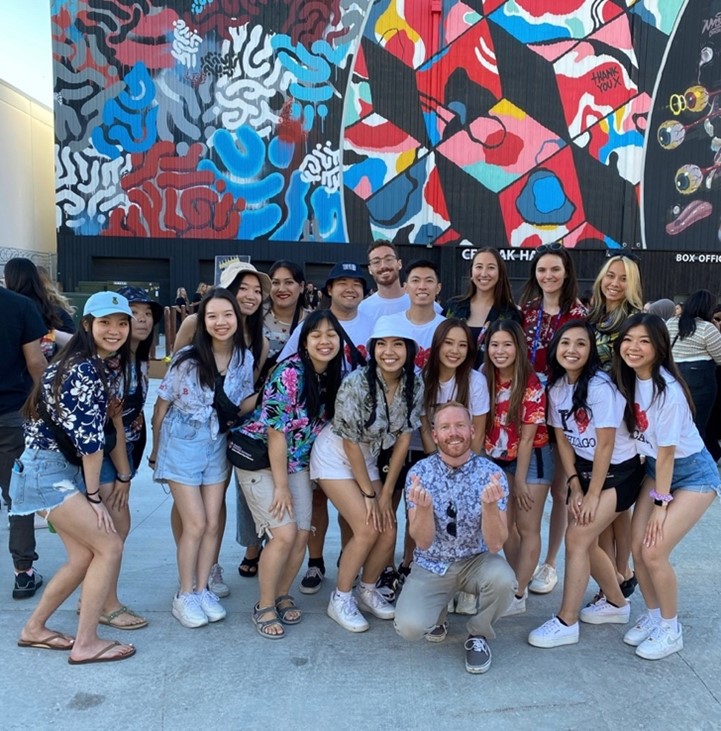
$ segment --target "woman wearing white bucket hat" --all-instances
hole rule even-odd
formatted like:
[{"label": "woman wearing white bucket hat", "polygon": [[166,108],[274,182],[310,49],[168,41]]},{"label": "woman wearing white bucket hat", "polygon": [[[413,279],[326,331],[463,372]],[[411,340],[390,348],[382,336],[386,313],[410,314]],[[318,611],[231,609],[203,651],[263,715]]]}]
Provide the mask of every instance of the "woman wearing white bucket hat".
[{"label": "woman wearing white bucket hat", "polygon": [[[393,619],[394,609],[377,590],[375,584],[395,543],[396,529],[392,500],[393,489],[409,446],[411,434],[419,425],[423,386],[421,378],[414,374],[414,360],[417,348],[410,325],[388,317],[382,317],[376,323],[368,344],[369,364],[346,377],[338,392],[333,422],[322,431],[313,447],[310,466],[311,474],[352,529],[353,535],[344,548],[339,565],[337,588],[331,596],[327,614],[348,631],[361,632],[370,628],[358,606],[383,619]],[[388,470],[381,479],[377,466],[378,457],[383,449],[391,453]],[[355,598],[352,592],[352,584],[362,566],[363,572]]]}]

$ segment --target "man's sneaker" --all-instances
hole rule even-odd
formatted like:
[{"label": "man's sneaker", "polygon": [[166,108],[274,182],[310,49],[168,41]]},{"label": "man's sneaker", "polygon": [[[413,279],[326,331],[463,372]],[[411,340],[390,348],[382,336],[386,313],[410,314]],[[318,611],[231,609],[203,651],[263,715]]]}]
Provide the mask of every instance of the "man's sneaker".
[{"label": "man's sneaker", "polygon": [[636,655],[645,659],[652,660],[656,660],[664,658],[683,649],[683,633],[681,625],[678,623],[678,632],[675,632],[669,624],[661,620],[652,631],[650,635],[636,648]]},{"label": "man's sneaker", "polygon": [[610,603],[603,597],[594,602],[590,603],[580,610],[580,620],[586,623],[595,624],[604,624],[608,623],[623,624],[627,623],[630,618],[630,604],[628,603],[621,607],[617,607]]},{"label": "man's sneaker", "polygon": [[542,648],[551,648],[578,643],[579,639],[579,624],[577,622],[570,626],[565,625],[556,617],[554,617],[529,633],[528,642],[531,646]]},{"label": "man's sneaker", "polygon": [[558,582],[558,578],[556,569],[548,564],[541,564],[536,570],[528,588],[532,593],[543,594],[550,593],[555,587]]},{"label": "man's sneaker", "polygon": [[227,613],[224,607],[220,604],[218,596],[207,588],[197,594],[199,601],[200,607],[210,623],[219,621],[225,618]]},{"label": "man's sneaker", "polygon": [[469,615],[473,615],[477,614],[477,598],[475,595],[464,592],[459,592],[456,598],[455,611],[456,614]]},{"label": "man's sneaker", "polygon": [[363,632],[369,630],[369,625],[367,621],[360,612],[355,599],[352,595],[348,598],[339,595],[334,591],[331,595],[327,610],[327,615],[341,626],[351,632]]},{"label": "man's sneaker", "polygon": [[519,615],[526,612],[526,601],[528,593],[526,590],[521,598],[517,598],[514,594],[511,604],[503,616],[505,617]]},{"label": "man's sneaker", "polygon": [[43,577],[32,568],[28,571],[22,571],[15,575],[14,587],[12,594],[13,599],[31,598],[43,584]]},{"label": "man's sneaker", "polygon": [[484,673],[490,668],[492,660],[491,650],[484,636],[469,636],[464,645],[465,653],[465,668],[467,672],[474,674],[480,674]]},{"label": "man's sneaker", "polygon": [[386,620],[394,618],[395,614],[394,608],[380,593],[377,588],[367,589],[360,585],[356,590],[357,603],[359,608],[368,611],[378,618]]},{"label": "man's sneaker", "polygon": [[634,626],[626,632],[623,639],[624,643],[636,647],[638,646],[650,636],[652,632],[659,623],[660,619],[654,619],[648,611],[645,611],[637,620]]},{"label": "man's sneaker", "polygon": [[303,580],[301,580],[299,589],[302,594],[314,594],[319,591],[324,578],[325,572],[317,566],[312,566],[308,568]]},{"label": "man's sneaker", "polygon": [[439,643],[445,641],[448,631],[448,625],[447,621],[445,621],[433,627],[433,629],[426,633],[425,636],[426,641],[433,643]]},{"label": "man's sneaker", "polygon": [[222,598],[229,596],[230,590],[223,580],[223,568],[217,563],[212,566],[209,576],[208,585],[209,590],[217,596],[217,597]]},{"label": "man's sneaker", "polygon": [[376,583],[376,587],[378,591],[389,604],[394,602],[399,592],[400,585],[399,574],[392,566],[388,566],[383,571]]},{"label": "man's sneaker", "polygon": [[188,628],[197,628],[208,624],[208,618],[201,607],[199,600],[199,595],[193,592],[179,593],[174,597],[172,605],[172,615],[184,626]]}]

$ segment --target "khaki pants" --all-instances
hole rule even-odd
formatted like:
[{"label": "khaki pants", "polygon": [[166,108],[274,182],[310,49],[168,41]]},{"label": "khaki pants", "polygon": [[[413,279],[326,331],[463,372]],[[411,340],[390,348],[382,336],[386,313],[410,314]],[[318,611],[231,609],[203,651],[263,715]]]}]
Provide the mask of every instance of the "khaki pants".
[{"label": "khaki pants", "polygon": [[414,641],[421,638],[436,625],[444,621],[448,602],[456,592],[460,591],[479,596],[479,609],[477,614],[469,618],[467,628],[470,635],[492,638],[496,636],[492,626],[495,621],[502,617],[511,604],[517,585],[515,574],[504,558],[497,554],[483,553],[464,560],[454,562],[444,575],[435,574],[413,563],[410,575],[406,580],[396,606],[394,626],[399,635],[405,639]]}]

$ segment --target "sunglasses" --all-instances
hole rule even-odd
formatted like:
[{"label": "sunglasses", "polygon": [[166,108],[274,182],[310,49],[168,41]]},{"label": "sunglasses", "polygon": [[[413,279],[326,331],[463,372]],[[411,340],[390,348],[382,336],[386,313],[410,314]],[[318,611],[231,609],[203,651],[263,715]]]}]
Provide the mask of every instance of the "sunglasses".
[{"label": "sunglasses", "polygon": [[639,256],[631,252],[625,251],[619,251],[611,249],[606,252],[606,258],[625,258],[630,260],[637,264],[639,264],[641,260]]},{"label": "sunglasses", "polygon": [[446,530],[449,535],[455,538],[457,535],[457,526],[456,522],[457,512],[455,504],[450,500],[446,508],[446,516],[451,520],[446,526]]}]

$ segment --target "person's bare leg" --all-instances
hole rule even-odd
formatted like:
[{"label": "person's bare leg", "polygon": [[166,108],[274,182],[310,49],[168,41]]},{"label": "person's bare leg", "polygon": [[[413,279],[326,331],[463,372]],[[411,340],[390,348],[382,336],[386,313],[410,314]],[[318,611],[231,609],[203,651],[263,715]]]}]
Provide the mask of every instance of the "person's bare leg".
[{"label": "person's bare leg", "polygon": [[199,487],[183,485],[179,483],[169,482],[170,487],[179,519],[183,527],[177,546],[177,560],[180,583],[180,593],[191,593],[195,590],[197,564],[201,541],[205,532],[206,518],[204,504]]},{"label": "person's bare leg", "polygon": [[309,537],[308,544],[308,551],[309,559],[322,559],[323,555],[324,543],[329,523],[327,497],[322,489],[314,489],[312,496],[312,514],[311,523],[314,529]]},{"label": "person's bare leg", "polygon": [[[279,585],[296,537],[297,532],[295,522],[277,527],[270,530],[271,535],[260,557],[258,574],[259,586],[259,607],[275,607],[276,598],[286,592],[280,590]],[[265,629],[265,633],[270,635],[283,634],[285,630],[279,625],[271,625]]]},{"label": "person's bare leg", "polygon": [[549,523],[549,530],[548,545],[544,563],[555,568],[558,554],[562,544],[567,526],[568,519],[566,501],[567,494],[566,477],[556,452],[554,450],[554,476],[551,486],[552,508]]},{"label": "person's bare leg", "polygon": [[220,529],[220,516],[225,504],[225,484],[221,483],[200,486],[200,493],[204,508],[205,518],[205,526],[198,550],[196,570],[196,590],[201,591],[207,587],[211,568],[217,561],[216,554]]},{"label": "person's bare leg", "polygon": [[518,532],[519,540],[517,549],[515,553],[513,566],[518,582],[517,596],[523,596],[537,566],[541,548],[541,540],[540,533],[542,516],[548,489],[548,485],[530,484],[529,487],[535,500],[529,511],[522,510],[517,504],[514,505],[515,517],[515,524]]}]

